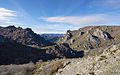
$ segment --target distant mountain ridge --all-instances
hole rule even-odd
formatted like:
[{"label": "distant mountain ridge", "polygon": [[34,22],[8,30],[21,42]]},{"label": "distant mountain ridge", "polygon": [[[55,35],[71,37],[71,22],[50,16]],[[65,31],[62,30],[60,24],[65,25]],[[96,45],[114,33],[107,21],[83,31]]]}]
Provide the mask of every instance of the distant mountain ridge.
[{"label": "distant mountain ridge", "polygon": [[18,43],[20,43],[24,45],[32,45],[43,46],[51,44],[51,43],[45,40],[44,38],[37,34],[32,31],[32,29],[28,28],[24,29],[20,27],[10,26],[6,27],[0,27],[0,35],[4,36],[5,37],[11,39],[9,40],[13,40],[17,42]]},{"label": "distant mountain ridge", "polygon": [[60,41],[58,40],[64,36],[64,34],[40,34],[41,36],[42,37],[46,40],[52,42],[52,43],[56,43],[58,41]]}]

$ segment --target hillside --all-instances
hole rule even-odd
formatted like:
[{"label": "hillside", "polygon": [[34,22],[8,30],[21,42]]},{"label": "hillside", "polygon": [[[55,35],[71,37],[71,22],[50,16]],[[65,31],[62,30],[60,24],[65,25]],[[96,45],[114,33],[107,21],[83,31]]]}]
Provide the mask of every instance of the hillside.
[{"label": "hillside", "polygon": [[25,45],[31,45],[44,46],[51,44],[50,42],[45,40],[44,38],[37,34],[32,31],[32,29],[28,28],[24,29],[20,27],[16,28],[18,27],[13,26],[10,26],[6,27],[0,27],[0,35],[1,35],[11,40],[13,40],[17,42],[18,43]]},{"label": "hillside", "polygon": [[[1,27],[0,30],[1,34],[0,32],[0,58],[1,62],[0,60],[0,65],[11,64],[23,64],[31,62],[35,62],[34,63],[40,60],[44,61],[56,59],[54,58],[64,58],[64,57],[68,58],[79,57],[81,56],[80,52],[73,51],[68,45],[62,44],[53,44],[48,41],[47,41],[42,37],[33,32],[31,29],[27,28],[28,29],[17,28],[14,26],[10,26],[6,27]],[[48,46],[49,45],[51,46]]]},{"label": "hillside", "polygon": [[120,75],[120,44],[116,44],[118,45],[113,45],[108,47],[104,49],[103,48],[103,53],[98,56],[94,56],[86,58],[78,59],[72,59],[66,61],[70,63],[63,68],[59,69],[55,75]]},{"label": "hillside", "polygon": [[117,44],[120,43],[120,37],[119,35],[120,31],[120,27],[118,26],[86,26],[88,27],[84,27],[77,30],[72,31],[68,30],[64,37],[58,42],[62,43],[66,43],[69,44],[72,49],[75,50],[79,50],[77,51],[83,50],[94,49],[102,47],[107,47],[113,44]]},{"label": "hillside", "polygon": [[63,57],[68,58],[83,57],[83,55],[84,57],[83,52],[76,52],[74,51],[70,48],[64,45],[59,45],[61,44],[57,45],[49,46],[40,48],[36,48],[20,44],[13,42],[8,42],[0,44],[0,58],[1,62],[0,60],[0,65],[11,64],[23,64],[31,62],[35,62],[34,63],[40,60],[44,61],[56,59],[54,58],[65,58]]}]

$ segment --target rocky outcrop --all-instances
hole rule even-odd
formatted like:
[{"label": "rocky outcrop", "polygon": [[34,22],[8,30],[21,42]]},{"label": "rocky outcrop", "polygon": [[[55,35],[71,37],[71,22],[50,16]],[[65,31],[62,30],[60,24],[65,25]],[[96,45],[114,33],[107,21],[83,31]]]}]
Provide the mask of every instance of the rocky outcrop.
[{"label": "rocky outcrop", "polygon": [[66,41],[72,38],[72,34],[70,30],[68,30],[64,38],[64,41]]},{"label": "rocky outcrop", "polygon": [[100,42],[99,38],[93,35],[91,35],[88,39],[88,41],[96,43],[98,46],[100,43]]},{"label": "rocky outcrop", "polygon": [[49,42],[44,39],[44,38],[39,35],[35,33],[29,28],[24,29],[20,27],[16,28],[15,26],[10,26],[6,27],[1,27],[0,30],[0,35],[1,35],[11,40],[13,40],[17,42],[18,43],[20,43],[26,45],[31,45],[44,46],[50,44]]},{"label": "rocky outcrop", "polygon": [[105,40],[106,40],[109,39],[107,40],[112,39],[111,35],[107,32],[103,31],[99,29],[96,29],[93,34],[95,36],[99,38],[101,38]]},{"label": "rocky outcrop", "polygon": [[79,29],[79,30],[72,31],[68,30],[66,34],[63,38],[64,39],[60,39],[63,40],[59,42],[61,43],[65,43],[69,44],[70,47],[74,50],[83,50],[94,49],[102,47],[106,47],[111,45],[114,44],[118,44],[120,41],[120,36],[118,35],[120,32],[120,27],[118,26],[87,26],[89,27],[84,27]]}]

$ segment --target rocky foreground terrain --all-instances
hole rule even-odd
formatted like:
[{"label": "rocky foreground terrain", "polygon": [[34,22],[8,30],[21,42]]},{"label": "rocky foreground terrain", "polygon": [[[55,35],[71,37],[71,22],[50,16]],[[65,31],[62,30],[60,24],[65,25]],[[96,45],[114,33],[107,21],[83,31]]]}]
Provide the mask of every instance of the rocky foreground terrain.
[{"label": "rocky foreground terrain", "polygon": [[57,70],[59,71],[55,74],[58,75],[120,75],[120,44],[117,45],[113,45],[104,49],[102,55],[101,53],[98,57],[97,55],[85,58],[79,59],[71,59],[66,62],[68,62],[70,63],[63,68]]},{"label": "rocky foreground terrain", "polygon": [[35,33],[30,29],[29,28],[25,29],[21,28],[17,28],[13,26],[8,26],[10,27],[1,27],[0,30],[0,66],[0,75],[120,75],[120,35],[119,37],[120,30],[120,26],[90,26],[84,27],[74,31],[68,30],[64,37],[60,39],[57,43],[52,43],[40,36]]},{"label": "rocky foreground terrain", "polygon": [[37,63],[37,71],[36,69],[33,75],[120,75],[120,44],[117,45],[113,45],[108,47],[102,50],[104,51],[99,55],[96,55],[84,58],[70,59],[64,59],[60,60],[52,61],[48,63],[47,61],[47,63],[45,62],[38,65]]}]

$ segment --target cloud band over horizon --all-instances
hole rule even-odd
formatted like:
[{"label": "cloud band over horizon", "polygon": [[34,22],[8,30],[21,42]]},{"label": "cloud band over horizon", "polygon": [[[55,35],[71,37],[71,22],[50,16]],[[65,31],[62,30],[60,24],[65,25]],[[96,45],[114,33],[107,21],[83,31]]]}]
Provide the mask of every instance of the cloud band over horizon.
[{"label": "cloud band over horizon", "polygon": [[103,16],[105,15],[98,15],[100,14],[96,15],[84,16],[71,16],[57,17],[43,17],[39,18],[41,19],[48,22],[52,22],[55,23],[53,22],[60,23],[64,23],[72,25],[78,25],[91,24],[103,23],[107,21],[106,17]]},{"label": "cloud band over horizon", "polygon": [[16,15],[16,11],[11,10],[4,8],[0,8],[0,24],[7,24],[11,23],[16,19],[14,18],[18,15]]}]

